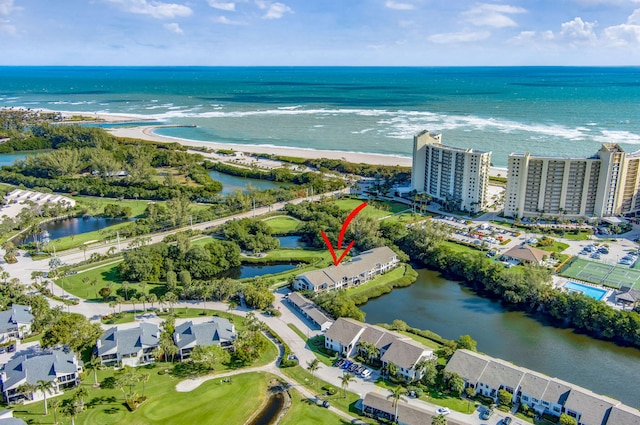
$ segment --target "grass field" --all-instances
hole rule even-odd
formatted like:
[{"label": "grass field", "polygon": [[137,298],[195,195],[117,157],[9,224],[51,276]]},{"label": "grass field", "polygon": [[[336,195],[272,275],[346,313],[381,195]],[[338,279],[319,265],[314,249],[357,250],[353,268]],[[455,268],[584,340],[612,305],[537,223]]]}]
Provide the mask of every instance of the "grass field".
[{"label": "grass field", "polygon": [[[390,205],[388,211],[376,208],[372,205],[368,205],[358,214],[360,214],[366,217],[370,217],[378,219],[388,216],[394,213]],[[336,201],[336,204],[340,209],[348,211],[352,211],[364,202],[364,201],[356,199],[342,199]],[[405,210],[407,206],[403,206]]]},{"label": "grass field", "polygon": [[[93,374],[87,374],[83,386],[90,392],[85,401],[88,408],[75,419],[76,425],[127,425],[132,424],[159,425],[163,424],[186,425],[212,423],[244,424],[266,399],[268,382],[274,376],[263,373],[248,373],[234,376],[232,384],[222,383],[215,379],[206,382],[192,392],[178,393],[174,386],[180,381],[168,374],[159,376],[158,372],[166,366],[160,364],[147,368],[139,368],[138,373],[149,373],[149,380],[145,386],[145,395],[148,399],[134,412],[129,412],[124,404],[123,395],[119,388],[111,388],[107,384],[114,375],[114,370],[101,370],[98,374],[99,382],[104,384],[99,388],[92,388]],[[21,418],[28,423],[53,424],[53,414],[51,410],[48,416],[43,415],[43,402],[37,402],[32,404],[17,407],[14,411],[14,416]],[[70,423],[68,418],[63,418],[59,411],[56,418],[64,424]],[[70,399],[75,391],[66,392],[60,399]],[[141,384],[136,390],[141,394]]]},{"label": "grass field", "polygon": [[317,405],[314,401],[309,400],[294,389],[289,390],[291,396],[292,402],[291,406],[284,417],[279,423],[281,425],[341,425],[347,423],[344,419],[327,409]]},{"label": "grass field", "polygon": [[285,234],[293,232],[301,221],[293,217],[287,216],[278,216],[272,217],[262,220],[271,228],[273,234]]},{"label": "grass field", "polygon": [[[124,200],[120,201],[117,199],[86,196],[71,196],[71,198],[77,201],[80,206],[85,206],[89,208],[91,214],[100,214],[104,211],[104,207],[109,204],[117,204],[117,205],[130,207],[132,212],[131,216],[134,217],[142,216],[149,203],[154,201],[144,200]],[[157,202],[161,204],[165,202]]]},{"label": "grass field", "polygon": [[[100,230],[73,235],[68,236],[53,240],[49,246],[47,246],[48,251],[52,251],[54,245],[57,252],[80,247],[85,244],[104,240],[109,234],[114,234],[119,229],[131,224],[133,221],[125,221],[113,225]],[[122,246],[125,247],[126,243],[122,241]]]},{"label": "grass field", "polygon": [[640,270],[624,267],[626,266],[618,266],[580,259],[576,259],[566,270],[562,272],[563,276],[597,284],[605,285],[613,287],[628,286],[633,288],[640,289]]},{"label": "grass field", "polygon": [[384,285],[388,283],[399,279],[403,277],[406,270],[406,266],[402,265],[389,272],[375,278],[356,287],[347,289],[347,294],[350,295],[358,294],[377,286]]}]

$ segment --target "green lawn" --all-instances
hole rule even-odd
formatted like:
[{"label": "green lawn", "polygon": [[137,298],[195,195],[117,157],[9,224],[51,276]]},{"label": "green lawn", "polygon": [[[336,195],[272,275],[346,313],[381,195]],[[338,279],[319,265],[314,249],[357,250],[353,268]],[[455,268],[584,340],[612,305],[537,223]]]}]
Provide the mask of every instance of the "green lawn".
[{"label": "green lawn", "polygon": [[327,409],[317,405],[314,401],[309,400],[294,389],[289,390],[292,401],[290,408],[284,417],[278,424],[283,425],[330,425],[334,424],[339,425],[346,423],[344,419]]},{"label": "green lawn", "polygon": [[557,252],[559,253],[563,251],[569,247],[569,245],[565,243],[554,241],[552,245],[548,246],[546,246],[536,245],[536,248],[550,252]]},{"label": "green lawn", "polygon": [[[178,393],[174,386],[180,381],[168,374],[159,376],[158,372],[165,367],[161,364],[148,368],[139,368],[138,373],[148,373],[150,377],[144,388],[147,399],[135,412],[129,412],[124,403],[122,392],[117,388],[108,388],[109,380],[115,375],[113,370],[99,370],[99,380],[103,385],[99,388],[92,388],[93,377],[91,373],[87,374],[83,385],[89,392],[89,396],[84,400],[88,408],[76,418],[75,423],[79,425],[141,424],[150,425],[158,424],[187,425],[211,423],[213,417],[216,423],[225,424],[243,424],[260,408],[267,396],[267,384],[274,376],[263,373],[247,373],[234,376],[231,384],[226,383],[220,384],[219,380],[214,379],[206,382],[192,392]],[[14,415],[30,423],[53,423],[53,413],[43,417],[43,402],[37,402],[32,404],[16,407]],[[63,399],[71,398],[75,391],[71,390],[62,395]],[[136,389],[140,395],[142,388],[140,383]],[[68,424],[70,419],[64,418],[63,423]],[[58,412],[58,421],[63,418]]]},{"label": "green lawn", "polygon": [[[50,245],[47,246],[47,250],[51,252],[54,246],[57,252],[80,247],[84,245],[102,241],[108,238],[112,238],[116,231],[132,223],[132,222],[127,221],[125,222],[120,222],[111,226],[99,230],[63,237],[52,241]],[[128,244],[124,241],[120,243],[123,248]]]},{"label": "green lawn", "polygon": [[[372,205],[368,205],[358,214],[368,217],[379,219],[390,215],[394,213],[391,209],[391,207],[389,207],[390,210],[385,211],[381,209],[376,208]],[[338,207],[343,210],[352,211],[364,202],[361,200],[351,199],[343,199],[335,201],[335,202]]]},{"label": "green lawn", "polygon": [[[447,407],[453,410],[464,413],[471,413],[474,409],[474,403],[461,398],[448,395],[434,389],[432,389],[419,398],[442,407]],[[397,388],[398,384],[392,382],[382,378],[379,378],[374,384],[391,391],[396,388]]]},{"label": "green lawn", "polygon": [[[119,201],[119,199],[84,196],[77,195],[70,197],[78,202],[78,206],[88,207],[91,214],[102,214],[105,206],[109,204],[114,204],[130,207],[132,212],[131,216],[134,217],[142,216],[149,203],[155,201],[143,200],[125,200]],[[161,204],[165,202],[157,202]]]},{"label": "green lawn", "polygon": [[415,341],[421,344],[434,350],[438,350],[441,346],[440,344],[432,340],[413,333],[408,332],[404,331],[395,331],[397,332],[404,335],[409,337]]},{"label": "green lawn", "polygon": [[[355,416],[359,416],[359,411],[355,409],[355,403],[361,398],[356,394],[348,391],[348,386],[345,399],[343,396],[342,388],[330,384],[320,379],[316,376],[314,381],[312,381],[312,376],[305,368],[299,366],[281,369],[284,374],[307,388],[315,395],[320,395],[331,403],[331,405],[342,411]],[[338,390],[336,394],[332,396],[324,396],[324,391],[321,387],[330,386]]]},{"label": "green lawn", "polygon": [[287,216],[278,216],[272,217],[262,220],[271,228],[273,234],[285,234],[293,232],[301,221],[293,217]]},{"label": "green lawn", "polygon": [[404,274],[407,266],[403,265],[383,275],[377,277],[363,284],[356,287],[347,289],[347,295],[353,295],[358,294],[368,290],[376,286],[385,285],[390,282],[400,279]]}]

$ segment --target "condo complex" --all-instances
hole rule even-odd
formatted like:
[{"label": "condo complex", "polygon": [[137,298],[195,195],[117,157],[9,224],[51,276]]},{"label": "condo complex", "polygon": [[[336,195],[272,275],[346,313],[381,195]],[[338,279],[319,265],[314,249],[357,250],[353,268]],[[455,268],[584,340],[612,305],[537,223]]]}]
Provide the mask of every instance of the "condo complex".
[{"label": "condo complex", "polygon": [[424,193],[444,204],[451,210],[467,211],[473,213],[481,211],[488,206],[488,191],[489,173],[491,152],[479,151],[448,146],[441,144],[441,134],[433,134],[425,130],[414,136],[412,176],[412,188],[418,192]]},{"label": "condo complex", "polygon": [[[504,210],[504,216],[515,218],[534,217],[546,215],[570,219],[593,219],[634,214],[640,211],[640,151],[627,153],[617,144],[603,144],[596,154],[590,157],[535,156],[528,153],[513,153],[509,155]],[[425,130],[414,136],[412,187],[417,193],[425,193],[444,206],[446,210],[457,210],[472,213],[480,212],[488,206],[487,190],[491,157],[491,153],[448,146],[441,144],[441,134],[433,134]]]}]

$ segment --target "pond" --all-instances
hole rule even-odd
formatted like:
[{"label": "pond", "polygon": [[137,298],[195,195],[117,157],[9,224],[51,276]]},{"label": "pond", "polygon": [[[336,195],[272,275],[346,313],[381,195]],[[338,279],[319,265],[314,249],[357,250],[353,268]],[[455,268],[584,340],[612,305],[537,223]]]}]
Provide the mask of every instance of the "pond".
[{"label": "pond", "polygon": [[0,154],[0,167],[3,166],[8,166],[13,165],[16,160],[26,158],[27,154],[28,153],[22,152],[16,152],[12,153],[8,153]]},{"label": "pond", "polygon": [[275,274],[284,272],[295,269],[298,265],[287,263],[285,264],[244,264],[238,267],[234,267],[223,274],[223,277],[228,277],[234,279],[242,279],[255,277],[264,275]]},{"label": "pond", "polygon": [[280,243],[280,248],[290,248],[288,249],[303,248],[308,245],[302,241],[302,236],[281,236],[276,238]]},{"label": "pond", "polygon": [[[66,236],[82,234],[103,229],[116,224],[121,223],[127,220],[121,219],[106,218],[89,216],[62,219],[64,220],[51,221],[41,225],[42,232],[48,232],[48,236],[49,240],[55,240]],[[35,241],[35,236],[31,236],[17,240],[15,242],[19,245]],[[41,242],[43,237],[42,233],[37,236]]]},{"label": "pond", "polygon": [[222,183],[223,187],[221,194],[226,195],[234,193],[239,190],[245,193],[249,191],[249,185],[258,190],[275,189],[283,188],[283,186],[274,182],[266,180],[261,180],[239,177],[226,174],[211,170],[207,172],[213,179]]},{"label": "pond", "polygon": [[498,302],[480,296],[457,282],[445,279],[435,271],[418,270],[419,277],[416,283],[406,288],[396,289],[361,306],[369,323],[390,323],[395,319],[400,319],[414,327],[431,330],[448,339],[456,339],[463,335],[468,334],[477,341],[479,351],[584,387],[600,394],[611,396],[631,406],[640,407],[640,393],[625,383],[640,382],[640,349],[623,347],[576,333],[570,329],[561,329],[528,316],[521,312],[507,310]]}]

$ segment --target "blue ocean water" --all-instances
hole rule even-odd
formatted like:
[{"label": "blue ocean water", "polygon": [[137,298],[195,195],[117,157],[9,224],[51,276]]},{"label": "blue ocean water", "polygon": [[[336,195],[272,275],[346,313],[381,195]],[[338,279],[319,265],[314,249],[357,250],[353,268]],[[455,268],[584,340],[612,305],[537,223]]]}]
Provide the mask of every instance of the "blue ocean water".
[{"label": "blue ocean water", "polygon": [[142,119],[155,119],[167,124],[197,125],[193,128],[166,128],[157,131],[162,135],[208,141],[247,144],[261,144],[411,156],[412,135],[424,129],[443,133],[443,142],[454,146],[493,151],[492,161],[495,166],[506,167],[508,153],[528,151],[535,154],[580,155],[589,156],[595,153],[602,143],[619,143],[627,151],[640,150],[640,68],[508,67],[416,68],[302,67],[240,68],[228,67],[0,67],[0,107],[25,107],[84,112],[127,113]]}]

